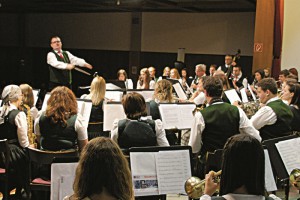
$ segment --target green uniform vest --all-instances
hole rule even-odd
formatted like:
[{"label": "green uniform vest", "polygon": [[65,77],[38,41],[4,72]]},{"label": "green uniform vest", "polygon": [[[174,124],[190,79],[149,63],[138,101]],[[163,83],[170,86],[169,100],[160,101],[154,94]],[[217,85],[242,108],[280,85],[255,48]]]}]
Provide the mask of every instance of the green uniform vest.
[{"label": "green uniform vest", "polygon": [[224,146],[228,138],[234,135],[239,133],[239,123],[240,119],[238,107],[225,103],[221,103],[219,104],[213,104],[203,109],[201,113],[204,119],[205,128],[202,134],[202,140],[203,144],[201,150],[201,155],[205,155],[207,151],[212,152],[217,149],[222,149]]},{"label": "green uniform vest", "polygon": [[78,115],[74,115],[70,117],[67,121],[67,123],[66,127],[62,127],[60,123],[53,123],[51,118],[50,117],[46,117],[43,112],[40,118],[39,122],[41,138],[41,148],[43,149],[55,151],[63,150],[72,149],[76,148],[77,142],[77,133],[75,130],[75,123],[77,116]]},{"label": "green uniform vest", "polygon": [[267,104],[266,106],[269,106],[275,113],[277,117],[277,121],[273,124],[271,125],[267,125],[263,127],[259,130],[262,140],[265,140],[284,136],[292,134],[291,133],[291,124],[293,117],[293,115],[289,107],[281,100],[276,100]]},{"label": "green uniform vest", "polygon": [[[50,81],[51,82],[58,83],[64,85],[72,84],[71,83],[71,72],[70,70],[66,70],[58,69],[49,65]],[[66,63],[70,63],[70,61],[68,55],[65,51],[62,51],[63,56],[64,54],[64,59],[62,58],[53,50],[52,52],[53,52],[59,62],[60,61]]]}]

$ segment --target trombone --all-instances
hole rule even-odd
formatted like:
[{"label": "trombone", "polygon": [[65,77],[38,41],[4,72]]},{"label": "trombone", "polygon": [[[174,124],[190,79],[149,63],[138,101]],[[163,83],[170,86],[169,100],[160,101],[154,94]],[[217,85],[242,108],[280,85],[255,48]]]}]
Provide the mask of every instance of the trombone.
[{"label": "trombone", "polygon": [[[204,193],[205,185],[205,179],[201,180],[200,178],[193,176],[186,180],[184,187],[185,187],[185,190],[188,196],[193,199],[197,199],[201,197]],[[214,182],[218,183],[220,182],[221,170],[217,172],[216,171],[214,178]]]}]

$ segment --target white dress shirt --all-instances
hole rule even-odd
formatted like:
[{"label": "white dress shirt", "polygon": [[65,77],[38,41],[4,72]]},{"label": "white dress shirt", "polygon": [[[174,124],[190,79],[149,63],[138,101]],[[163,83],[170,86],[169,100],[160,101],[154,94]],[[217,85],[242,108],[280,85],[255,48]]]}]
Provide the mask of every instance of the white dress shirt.
[{"label": "white dress shirt", "polygon": [[[229,194],[221,196],[223,197],[227,200],[265,200],[265,197],[261,195],[257,195],[243,194],[235,194],[231,193]],[[201,200],[211,200],[212,198],[208,195],[202,195],[200,199]]]},{"label": "white dress shirt", "polygon": [[[78,112],[77,117],[75,123],[75,130],[77,133],[77,139],[80,140],[84,140],[88,139],[87,128],[85,125],[83,116],[79,113]],[[39,122],[41,116],[45,111],[40,110],[34,124],[34,133],[37,135],[41,136]]]},{"label": "white dress shirt", "polygon": [[[26,115],[25,113],[21,111],[16,116],[14,122],[15,120],[15,124],[17,127],[17,134],[19,143],[21,147],[25,148],[29,146],[28,134],[27,131],[28,127],[27,122]],[[12,104],[10,104],[9,111],[16,110],[18,110],[16,106]],[[2,110],[2,106],[0,109]]]},{"label": "white dress shirt", "polygon": [[[67,68],[68,63],[63,63],[65,62],[58,61],[56,56],[53,52],[49,52],[47,56],[47,63],[53,67],[64,70],[65,69]],[[73,55],[68,51],[65,51],[69,57],[70,63],[71,64],[78,66],[85,66],[83,65],[87,64],[84,59],[79,58]],[[53,50],[57,53],[59,51]]]},{"label": "white dress shirt", "polygon": [[[149,89],[154,89],[155,87],[155,81],[153,80],[152,79],[149,83]],[[145,85],[143,84],[141,87],[138,80],[136,89],[144,89]]]},{"label": "white dress shirt", "polygon": [[[159,146],[169,146],[168,139],[167,141],[165,130],[163,129],[163,125],[161,120],[160,119],[156,119],[158,120],[155,120],[155,128],[157,144]],[[118,125],[119,119],[116,119],[113,123],[113,128],[111,132],[111,139],[118,143],[118,138],[119,134],[118,129]]]},{"label": "white dress shirt", "polygon": [[133,83],[131,79],[126,79],[125,83],[126,89],[133,89]]},{"label": "white dress shirt", "polygon": [[[277,119],[277,117],[274,111],[273,111],[271,107],[267,106],[264,106],[258,110],[255,114],[255,115],[252,116],[250,120],[254,127],[258,130],[267,125],[271,125],[276,123]],[[265,103],[267,104],[271,102],[275,101],[279,99],[278,97],[275,97],[270,99]]]},{"label": "white dress shirt", "polygon": [[[192,148],[193,153],[196,153],[200,151],[202,146],[202,134],[205,128],[205,122],[201,112],[196,112],[196,113],[193,120],[190,137],[189,144]],[[261,142],[261,138],[258,131],[254,128],[244,112],[241,108],[237,107],[239,111],[240,118],[239,123],[239,130],[241,134],[248,134],[253,136]],[[216,102],[209,106],[213,106],[215,104],[220,104],[225,102]]]}]

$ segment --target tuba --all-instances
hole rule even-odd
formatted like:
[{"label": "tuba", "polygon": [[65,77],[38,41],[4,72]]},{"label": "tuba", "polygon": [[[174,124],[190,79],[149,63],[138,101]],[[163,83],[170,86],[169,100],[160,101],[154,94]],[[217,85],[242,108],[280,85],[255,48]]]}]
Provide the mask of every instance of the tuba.
[{"label": "tuba", "polygon": [[[185,187],[185,190],[188,196],[193,199],[197,199],[201,197],[204,193],[205,185],[205,180],[206,179],[202,180],[197,177],[196,177],[193,176],[186,180],[184,187]],[[215,173],[214,182],[219,183],[220,181],[221,170]]]},{"label": "tuba", "polygon": [[299,190],[300,190],[300,169],[296,169],[298,168],[294,169],[293,169],[289,177],[290,182],[292,186],[293,186]]}]

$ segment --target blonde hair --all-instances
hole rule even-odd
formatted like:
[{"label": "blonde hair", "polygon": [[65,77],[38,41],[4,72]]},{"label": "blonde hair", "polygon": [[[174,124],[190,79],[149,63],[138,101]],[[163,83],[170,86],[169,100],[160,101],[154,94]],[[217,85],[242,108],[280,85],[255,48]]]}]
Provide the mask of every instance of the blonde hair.
[{"label": "blonde hair", "polygon": [[22,84],[19,86],[21,90],[23,95],[23,100],[22,98],[23,104],[24,104],[28,105],[31,109],[34,105],[34,98],[32,88],[30,85],[26,84]]},{"label": "blonde hair", "polygon": [[170,76],[173,70],[174,71],[175,77],[176,79],[180,79],[180,76],[178,70],[176,68],[172,68],[170,71]]},{"label": "blonde hair", "polygon": [[155,89],[154,96],[157,100],[162,101],[173,102],[172,88],[172,84],[167,80],[163,79],[159,81],[158,81],[156,85],[155,84]]},{"label": "blonde hair", "polygon": [[90,94],[93,106],[94,105],[99,105],[102,100],[103,100],[105,96],[106,86],[106,82],[104,78],[100,76],[96,76],[93,80],[91,84],[91,89]]}]

